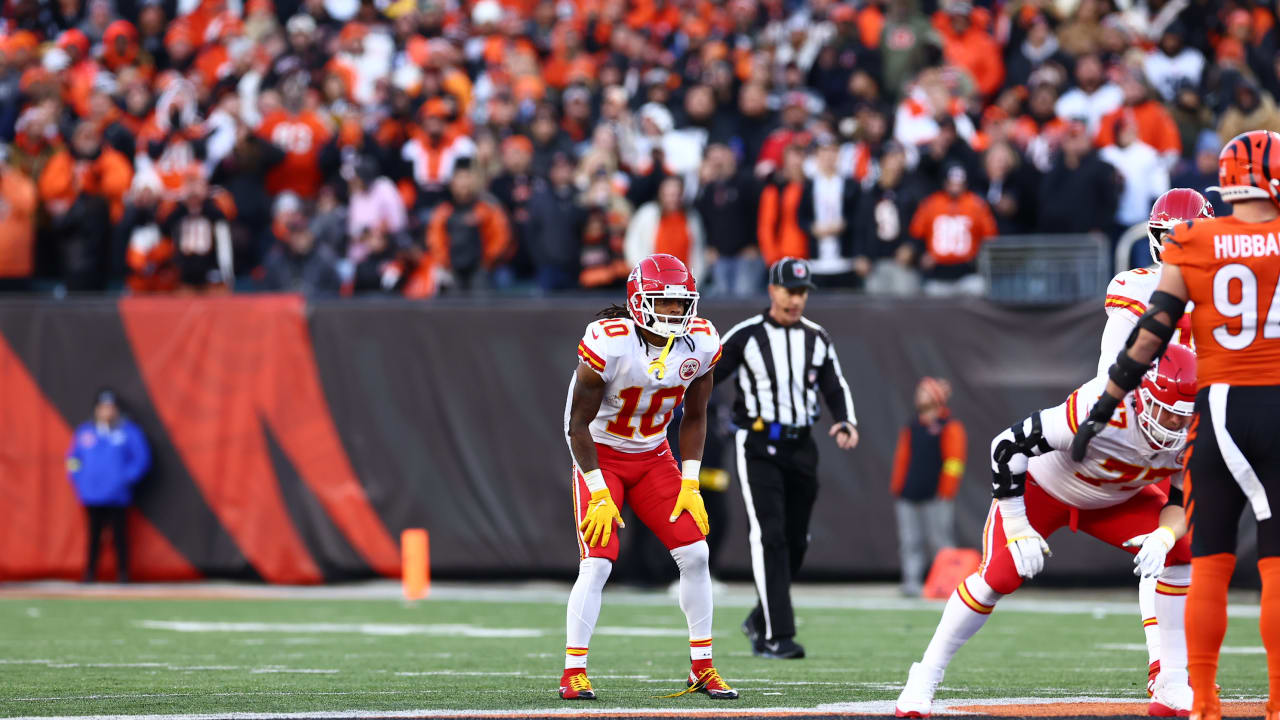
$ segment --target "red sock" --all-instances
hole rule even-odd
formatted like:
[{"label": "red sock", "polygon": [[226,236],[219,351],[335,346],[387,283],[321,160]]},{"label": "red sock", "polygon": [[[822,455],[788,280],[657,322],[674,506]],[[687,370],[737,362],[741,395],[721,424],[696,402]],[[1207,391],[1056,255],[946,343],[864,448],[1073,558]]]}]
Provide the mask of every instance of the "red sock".
[{"label": "red sock", "polygon": [[1218,707],[1215,684],[1220,649],[1227,627],[1227,589],[1234,569],[1235,555],[1227,553],[1192,558],[1192,579],[1187,598],[1185,622],[1190,683],[1194,693],[1193,711]]},{"label": "red sock", "polygon": [[1260,631],[1267,653],[1268,671],[1270,687],[1269,700],[1267,707],[1268,712],[1280,711],[1280,557],[1269,557],[1258,560],[1258,566],[1262,582]]}]

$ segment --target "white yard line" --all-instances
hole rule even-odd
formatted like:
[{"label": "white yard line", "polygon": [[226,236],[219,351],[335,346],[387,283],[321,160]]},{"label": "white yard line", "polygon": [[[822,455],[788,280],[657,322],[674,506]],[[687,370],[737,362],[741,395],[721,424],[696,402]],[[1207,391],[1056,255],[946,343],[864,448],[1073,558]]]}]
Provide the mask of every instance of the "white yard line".
[{"label": "white yard line", "polygon": [[[34,716],[10,720],[219,720],[318,720],[328,718],[359,720],[378,718],[556,718],[576,716],[621,715],[640,718],[658,716],[702,717],[711,718],[727,715],[785,716],[790,715],[892,715],[894,707],[892,700],[821,704],[816,707],[746,707],[733,704],[716,709],[646,708],[641,709],[621,707],[581,706],[547,709],[477,710],[359,710],[278,713],[252,713],[248,712],[175,714],[71,716]],[[1044,705],[1090,703],[1114,705],[1131,704],[1145,704],[1145,699],[1086,696],[1066,696],[1057,698],[1026,697],[1020,698],[975,698],[943,699],[935,701],[933,714],[941,716],[961,716],[969,713],[960,709],[972,706]],[[141,696],[80,696],[66,699],[114,699],[136,697],[170,697],[196,695],[188,693]],[[218,695],[305,695],[380,694],[372,693],[223,693]]]},{"label": "white yard line", "polygon": [[[1220,650],[1221,654],[1256,655],[1266,655],[1266,649],[1262,646],[1222,646]],[[1094,646],[1097,648],[1105,650],[1128,651],[1136,651],[1146,652],[1148,648],[1145,644],[1133,643],[1105,643]]]}]

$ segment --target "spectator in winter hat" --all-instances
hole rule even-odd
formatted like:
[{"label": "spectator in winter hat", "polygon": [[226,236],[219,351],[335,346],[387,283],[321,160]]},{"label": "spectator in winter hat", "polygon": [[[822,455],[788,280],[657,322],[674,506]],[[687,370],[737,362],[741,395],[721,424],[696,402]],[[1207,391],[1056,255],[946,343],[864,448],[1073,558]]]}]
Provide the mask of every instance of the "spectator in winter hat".
[{"label": "spectator in winter hat", "polygon": [[895,499],[902,571],[901,593],[909,598],[920,595],[930,560],[943,548],[954,547],[954,497],[963,476],[967,454],[965,430],[960,421],[952,418],[948,405],[952,387],[947,380],[924,376],[916,386],[914,402],[916,414],[899,433],[890,490]]},{"label": "spectator in winter hat", "polygon": [[1258,129],[1280,131],[1280,113],[1273,98],[1267,93],[1262,91],[1252,79],[1238,76],[1231,98],[1231,103],[1221,117],[1218,127],[1219,138],[1224,144],[1234,136],[1247,131]]},{"label": "spectator in winter hat", "polygon": [[973,77],[980,94],[986,97],[992,97],[1003,83],[1005,72],[1001,48],[987,31],[974,22],[971,16],[974,11],[970,0],[944,0],[946,18],[934,23],[942,38],[944,56],[949,64],[963,68]]},{"label": "spectator in winter hat", "polygon": [[95,395],[92,418],[77,426],[66,460],[68,475],[86,512],[88,542],[86,564],[82,582],[96,581],[101,534],[109,526],[114,542],[118,582],[128,582],[129,550],[126,516],[127,509],[132,505],[136,486],[150,468],[151,462],[150,448],[141,429],[121,413],[116,393],[106,387]]},{"label": "spectator in winter hat", "polygon": [[1147,54],[1143,68],[1147,80],[1165,103],[1173,100],[1177,88],[1182,82],[1198,87],[1206,60],[1198,49],[1185,46],[1184,39],[1188,30],[1177,21],[1168,25],[1161,34],[1158,46]]}]

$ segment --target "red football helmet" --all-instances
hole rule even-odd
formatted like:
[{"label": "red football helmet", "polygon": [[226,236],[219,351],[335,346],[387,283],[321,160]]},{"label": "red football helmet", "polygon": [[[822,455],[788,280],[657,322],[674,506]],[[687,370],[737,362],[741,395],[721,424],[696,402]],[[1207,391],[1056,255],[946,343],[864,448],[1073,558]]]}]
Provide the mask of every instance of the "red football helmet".
[{"label": "red football helmet", "polygon": [[1268,199],[1280,206],[1280,134],[1270,131],[1256,130],[1237,135],[1224,146],[1219,156],[1219,186],[1211,189],[1217,189],[1225,202],[1253,199]]},{"label": "red football helmet", "polygon": [[1187,188],[1176,188],[1165,192],[1153,203],[1148,222],[1148,234],[1151,256],[1158,265],[1161,261],[1161,249],[1164,235],[1175,225],[1181,222],[1203,218],[1214,218],[1214,210],[1205,197],[1195,190]]},{"label": "red football helmet", "polygon": [[[1153,448],[1165,450],[1177,450],[1185,444],[1196,395],[1196,356],[1190,349],[1182,345],[1170,344],[1156,365],[1146,373],[1135,396],[1135,405],[1139,427]],[[1172,428],[1165,424],[1173,420],[1172,415],[1187,419],[1171,422],[1179,427]]]},{"label": "red football helmet", "polygon": [[[696,281],[682,261],[669,254],[653,254],[640,261],[632,271],[627,281],[628,309],[632,318],[636,324],[664,337],[687,335],[692,320],[696,317],[699,294],[696,288]],[[659,314],[654,307],[657,299],[677,299],[686,301],[683,315]]]}]

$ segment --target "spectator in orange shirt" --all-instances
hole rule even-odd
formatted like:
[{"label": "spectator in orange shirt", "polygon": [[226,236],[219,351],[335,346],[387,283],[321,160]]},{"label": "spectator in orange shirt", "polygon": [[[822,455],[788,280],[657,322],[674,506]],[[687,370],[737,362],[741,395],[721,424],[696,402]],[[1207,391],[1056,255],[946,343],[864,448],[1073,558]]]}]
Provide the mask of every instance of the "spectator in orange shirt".
[{"label": "spectator in orange shirt", "polygon": [[972,75],[979,91],[983,96],[990,97],[1002,86],[1005,74],[1002,49],[987,31],[974,22],[972,17],[973,7],[969,0],[950,0],[944,4],[947,18],[935,24],[942,38],[944,57],[948,63],[965,69]]},{"label": "spectator in orange shirt", "polygon": [[329,128],[316,113],[303,107],[307,73],[296,72],[281,82],[281,97],[284,108],[267,114],[258,129],[258,135],[281,148],[285,153],[285,159],[267,173],[266,184],[268,192],[274,195],[287,190],[295,193],[306,201],[315,197],[323,181],[319,164],[319,153],[331,135]]},{"label": "spectator in orange shirt", "polygon": [[0,290],[26,290],[34,269],[34,252],[37,197],[35,183],[19,170],[4,163],[4,158],[0,156]]},{"label": "spectator in orange shirt", "polygon": [[436,287],[452,287],[464,291],[486,288],[490,283],[489,273],[507,257],[511,249],[511,234],[507,218],[497,201],[482,195],[474,172],[467,162],[455,168],[449,186],[451,198],[435,207],[427,231],[427,249],[435,269]]},{"label": "spectator in orange shirt", "polygon": [[792,144],[783,151],[782,168],[769,179],[760,197],[758,212],[758,236],[761,254],[766,265],[771,265],[785,256],[806,259],[810,257],[810,239],[799,223],[799,208],[804,192],[806,181],[804,170],[805,151],[800,147]]},{"label": "spectator in orange shirt", "polygon": [[962,166],[952,165],[946,172],[943,190],[932,194],[922,202],[911,222],[909,230],[912,237],[923,243],[925,251],[920,264],[925,275],[923,290],[928,296],[979,295],[984,291],[982,279],[977,273],[976,258],[982,243],[996,234],[996,222],[986,202],[968,189],[967,174]]},{"label": "spectator in orange shirt", "polygon": [[[915,391],[916,416],[899,432],[890,489],[894,497],[899,537],[902,577],[901,592],[908,597],[920,595],[929,558],[935,557],[942,548],[954,547],[953,519],[954,513],[953,500],[963,475],[967,454],[967,437],[962,423],[952,417],[947,404],[951,394],[951,386],[947,380],[925,377],[919,381]],[[929,555],[925,554],[925,540],[929,545]]]},{"label": "spectator in orange shirt", "polygon": [[624,247],[625,258],[630,267],[635,267],[642,259],[654,253],[664,253],[673,255],[685,263],[692,275],[701,282],[707,282],[704,270],[705,236],[701,219],[698,212],[684,203],[684,183],[680,176],[668,176],[660,182],[656,200],[642,204],[633,215],[627,229]]},{"label": "spectator in orange shirt", "polygon": [[123,216],[123,199],[131,184],[134,171],[127,158],[114,149],[104,145],[96,127],[89,122],[81,122],[73,131],[70,147],[57,152],[45,167],[38,180],[39,194],[51,218],[51,229],[59,240],[63,274],[68,291],[100,290],[105,288],[110,229]]},{"label": "spectator in orange shirt", "polygon": [[1155,149],[1167,169],[1171,169],[1181,155],[1181,137],[1170,113],[1161,103],[1152,97],[1152,92],[1139,75],[1130,71],[1122,80],[1121,87],[1124,94],[1124,105],[1102,117],[1095,143],[1099,148],[1116,144],[1115,130],[1118,120],[1123,116],[1131,118],[1137,125],[1138,139]]}]

